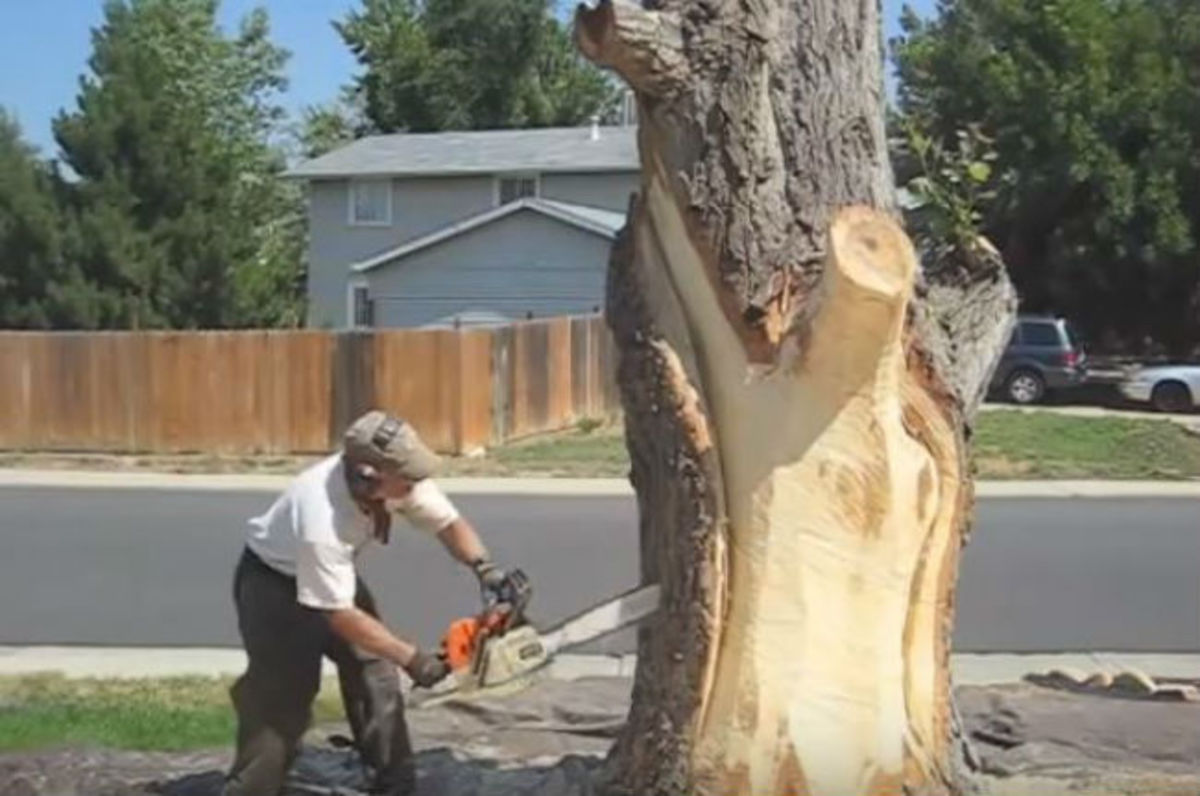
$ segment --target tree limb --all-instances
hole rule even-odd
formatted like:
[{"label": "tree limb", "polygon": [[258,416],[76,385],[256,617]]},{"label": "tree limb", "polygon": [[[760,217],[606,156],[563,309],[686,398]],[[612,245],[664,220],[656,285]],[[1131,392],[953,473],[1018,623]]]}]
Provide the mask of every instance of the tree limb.
[{"label": "tree limb", "polygon": [[684,54],[679,19],[670,12],[649,10],[622,0],[601,0],[594,9],[582,4],[577,8],[575,30],[577,46],[588,58],[599,65],[612,68],[642,95],[656,97],[670,95],[686,82],[689,70]]}]

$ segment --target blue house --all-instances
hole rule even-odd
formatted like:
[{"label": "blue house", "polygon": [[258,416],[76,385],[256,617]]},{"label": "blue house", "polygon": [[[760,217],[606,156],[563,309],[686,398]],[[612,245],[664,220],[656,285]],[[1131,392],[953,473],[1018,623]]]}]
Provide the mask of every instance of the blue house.
[{"label": "blue house", "polygon": [[307,181],[310,229],[307,322],[314,327],[436,327],[501,323],[521,319],[593,312],[602,309],[608,254],[613,238],[623,226],[630,194],[637,189],[639,167],[634,126],[594,127],[387,135],[364,138],[295,167],[288,176]]}]

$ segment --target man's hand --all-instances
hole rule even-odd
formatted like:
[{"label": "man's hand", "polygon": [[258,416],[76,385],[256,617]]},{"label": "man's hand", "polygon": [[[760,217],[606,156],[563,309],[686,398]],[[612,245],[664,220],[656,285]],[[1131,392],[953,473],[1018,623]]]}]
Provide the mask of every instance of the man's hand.
[{"label": "man's hand", "polygon": [[490,606],[503,600],[508,592],[509,576],[507,572],[495,564],[487,560],[480,560],[473,565],[473,569],[478,579],[481,591],[481,597],[485,605]]},{"label": "man's hand", "polygon": [[529,590],[528,578],[520,569],[506,571],[489,562],[478,562],[474,568],[480,583],[481,593],[484,604],[489,608],[501,602],[517,605],[528,598]]},{"label": "man's hand", "polygon": [[418,650],[412,657],[405,669],[416,685],[425,688],[429,688],[446,678],[450,672],[450,668],[446,660],[439,655],[431,654]]}]

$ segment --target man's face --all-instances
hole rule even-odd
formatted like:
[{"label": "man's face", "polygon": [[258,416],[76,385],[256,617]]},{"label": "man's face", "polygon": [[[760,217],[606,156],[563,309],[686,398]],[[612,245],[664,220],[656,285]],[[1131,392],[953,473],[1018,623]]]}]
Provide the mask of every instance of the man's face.
[{"label": "man's face", "polygon": [[374,497],[387,500],[402,500],[409,495],[413,487],[413,482],[401,474],[390,472],[383,472],[380,477]]}]

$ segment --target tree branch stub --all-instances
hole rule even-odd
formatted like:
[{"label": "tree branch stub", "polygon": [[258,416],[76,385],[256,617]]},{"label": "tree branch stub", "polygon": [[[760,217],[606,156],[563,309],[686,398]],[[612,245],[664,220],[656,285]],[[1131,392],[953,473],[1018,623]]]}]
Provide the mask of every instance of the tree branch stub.
[{"label": "tree branch stub", "polygon": [[595,7],[580,5],[576,12],[575,28],[577,46],[590,59],[598,65],[613,69],[643,96],[659,97],[669,94],[686,84],[688,73],[688,64],[684,57],[678,18],[670,12],[650,10],[623,0],[601,0]]}]

